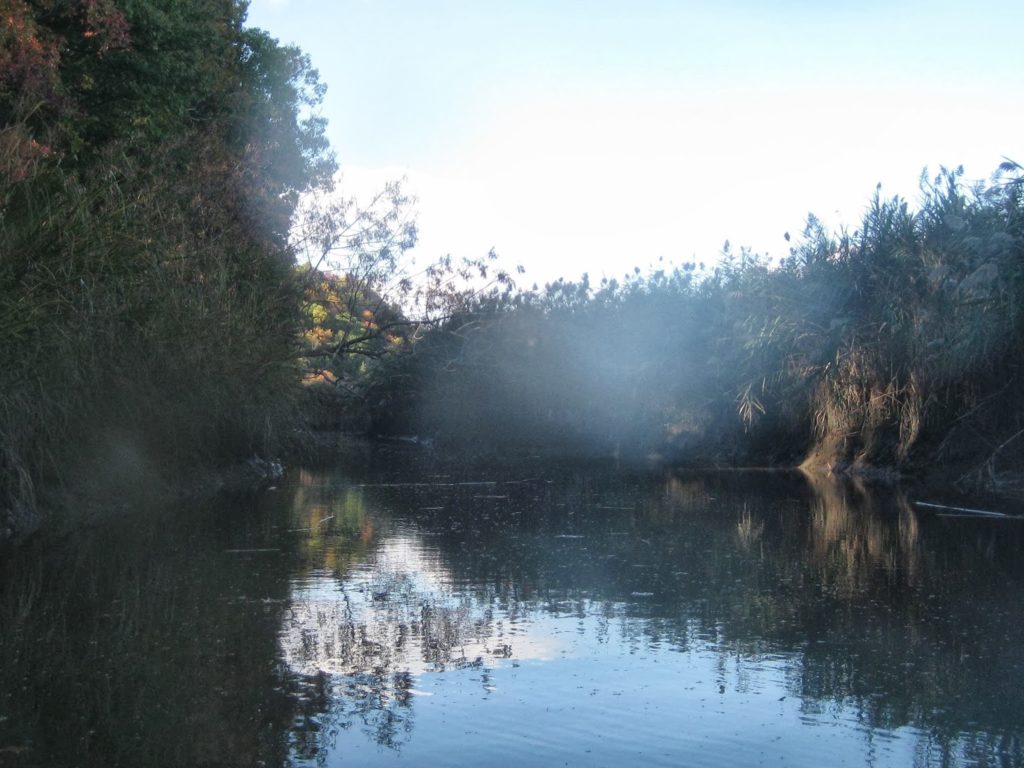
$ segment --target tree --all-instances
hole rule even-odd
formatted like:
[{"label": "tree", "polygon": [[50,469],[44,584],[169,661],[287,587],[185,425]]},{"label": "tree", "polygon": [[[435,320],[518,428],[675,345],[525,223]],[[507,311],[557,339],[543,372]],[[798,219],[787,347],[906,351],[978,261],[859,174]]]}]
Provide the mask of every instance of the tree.
[{"label": "tree", "polygon": [[508,272],[494,269],[495,253],[456,261],[446,254],[418,268],[411,252],[417,241],[415,198],[405,192],[404,180],[388,183],[364,205],[333,190],[320,190],[306,196],[298,212],[293,241],[298,251],[305,285],[305,313],[308,324],[304,357],[316,362],[316,370],[330,370],[337,379],[354,370],[346,360],[352,356],[378,358],[386,354],[410,349],[415,336],[425,328],[438,326],[458,313],[468,311],[474,302],[511,294],[515,286]]},{"label": "tree", "polygon": [[0,530],[6,509],[33,498],[33,488],[73,483],[84,454],[103,455],[104,441],[113,431],[164,470],[271,450],[291,419],[300,371],[296,361],[302,293],[289,240],[293,215],[303,193],[330,182],[336,167],[316,109],[325,91],[307,56],[246,25],[242,0],[0,0],[0,313]]}]

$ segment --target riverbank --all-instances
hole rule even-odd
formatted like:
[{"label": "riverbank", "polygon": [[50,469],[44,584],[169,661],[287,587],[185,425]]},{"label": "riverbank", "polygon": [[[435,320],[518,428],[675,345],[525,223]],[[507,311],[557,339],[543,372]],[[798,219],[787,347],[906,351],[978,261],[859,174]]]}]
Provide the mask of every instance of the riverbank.
[{"label": "riverbank", "polygon": [[18,545],[45,527],[54,533],[71,532],[95,524],[98,520],[144,507],[162,507],[175,504],[203,501],[220,494],[234,495],[254,492],[272,485],[283,477],[284,467],[280,460],[251,457],[245,460],[217,468],[197,467],[173,476],[163,475],[140,466],[130,467],[120,466],[115,473],[108,470],[101,476],[34,497],[30,503],[21,498],[8,508],[0,508],[0,548]]},{"label": "riverbank", "polygon": [[337,167],[318,120],[304,118],[318,106],[324,91],[307,56],[245,24],[246,3],[183,2],[181,13],[168,13],[166,4],[141,2],[6,3],[0,70],[0,463],[0,536],[18,536],[38,525],[45,510],[72,519],[84,504],[102,506],[152,494],[175,496],[179,488],[220,483],[219,479],[196,480],[196,467],[224,467],[224,483],[244,472],[233,467],[250,456],[276,456],[296,420],[293,407],[303,375],[296,355],[304,319],[302,282],[289,236],[297,204],[304,192],[330,187]]}]

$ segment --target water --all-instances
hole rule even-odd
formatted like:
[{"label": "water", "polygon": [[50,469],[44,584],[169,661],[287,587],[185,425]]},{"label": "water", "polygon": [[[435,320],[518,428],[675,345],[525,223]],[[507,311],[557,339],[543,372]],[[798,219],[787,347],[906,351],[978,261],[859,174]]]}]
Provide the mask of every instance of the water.
[{"label": "water", "polygon": [[449,462],[427,451],[383,447],[328,469],[294,470],[277,489],[240,499],[174,509],[134,509],[68,539],[36,544],[3,564],[0,616],[0,765],[526,766],[735,765],[1003,766],[1024,764],[1024,521],[950,516],[912,504],[922,495],[890,489],[883,494],[776,473],[687,474],[668,470],[627,470],[605,463],[560,463],[537,459],[497,464]]}]

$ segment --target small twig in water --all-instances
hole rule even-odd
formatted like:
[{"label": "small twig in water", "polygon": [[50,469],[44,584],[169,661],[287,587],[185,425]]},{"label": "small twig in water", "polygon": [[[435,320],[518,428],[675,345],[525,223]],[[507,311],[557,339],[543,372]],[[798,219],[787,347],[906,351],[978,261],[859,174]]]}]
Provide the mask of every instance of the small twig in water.
[{"label": "small twig in water", "polygon": [[934,509],[950,510],[951,511],[965,513],[972,516],[998,518],[1013,518],[1013,516],[1000,512],[953,506],[944,505],[919,501],[915,501],[914,504],[916,506]]}]

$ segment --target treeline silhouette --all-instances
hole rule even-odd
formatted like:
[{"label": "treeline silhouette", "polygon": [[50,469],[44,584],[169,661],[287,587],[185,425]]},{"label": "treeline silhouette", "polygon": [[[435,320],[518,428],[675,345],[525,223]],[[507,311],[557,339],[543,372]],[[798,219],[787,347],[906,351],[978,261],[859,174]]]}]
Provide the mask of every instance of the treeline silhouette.
[{"label": "treeline silhouette", "polygon": [[407,354],[389,357],[359,381],[348,412],[351,422],[377,433],[428,435],[446,444],[480,448],[543,447],[644,458],[653,454],[691,464],[804,464],[836,472],[920,472],[933,468],[964,485],[1016,490],[1024,445],[1020,390],[1024,295],[1022,167],[1007,161],[989,183],[967,186],[960,168],[922,179],[919,205],[875,193],[857,230],[831,233],[813,215],[784,258],[774,263],[747,250],[726,250],[721,263],[710,269],[695,264],[593,284],[588,277],[482,299],[424,335]]}]

